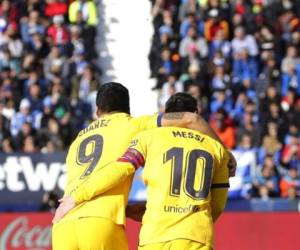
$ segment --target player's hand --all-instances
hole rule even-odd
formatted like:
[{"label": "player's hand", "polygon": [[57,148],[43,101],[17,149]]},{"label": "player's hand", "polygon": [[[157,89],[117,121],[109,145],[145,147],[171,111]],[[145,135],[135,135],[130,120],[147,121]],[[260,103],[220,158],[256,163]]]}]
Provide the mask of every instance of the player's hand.
[{"label": "player's hand", "polygon": [[237,164],[236,160],[232,153],[229,150],[228,153],[229,151],[229,156],[230,158],[228,163],[229,173],[229,177],[234,177],[235,175]]},{"label": "player's hand", "polygon": [[75,200],[70,196],[66,196],[59,200],[60,204],[55,213],[55,215],[52,221],[53,224],[58,222],[59,221],[71,210],[76,206]]}]

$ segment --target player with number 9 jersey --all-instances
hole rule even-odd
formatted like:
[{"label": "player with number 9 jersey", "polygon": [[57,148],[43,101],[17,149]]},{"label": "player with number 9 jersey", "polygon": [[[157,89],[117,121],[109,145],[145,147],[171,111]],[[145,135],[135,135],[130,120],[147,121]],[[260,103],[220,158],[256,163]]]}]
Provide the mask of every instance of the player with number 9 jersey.
[{"label": "player with number 9 jersey", "polygon": [[[77,137],[71,145],[66,159],[67,171],[67,184],[65,190],[65,195],[70,195],[72,191],[85,182],[90,175],[104,167],[124,153],[134,135],[141,131],[148,129],[157,127],[157,115],[151,116],[145,116],[138,118],[133,118],[129,115],[124,113],[117,113],[102,117],[92,123],[85,129],[80,132]],[[107,218],[118,224],[124,224],[125,217],[124,213],[129,191],[131,184],[131,179],[129,178],[100,197],[95,198],[88,202],[80,204],[62,219],[63,221],[71,219],[90,216],[91,217],[100,217]]]},{"label": "player with number 9 jersey", "polygon": [[[76,188],[84,183],[96,172],[107,166],[110,162],[115,161],[118,157],[124,153],[134,135],[143,130],[156,127],[160,121],[158,115],[133,118],[130,115],[128,90],[120,84],[116,83],[110,83],[102,86],[97,93],[97,114],[99,118],[93,122],[86,128],[81,130],[71,145],[68,152],[66,160],[67,170],[67,181],[64,196],[70,195]],[[128,244],[124,229],[125,219],[125,210],[132,179],[129,175],[123,182],[99,196],[87,202],[80,204],[73,209],[60,221],[54,224],[52,235],[53,249],[73,250],[78,249],[120,249],[124,250],[128,249]]]}]

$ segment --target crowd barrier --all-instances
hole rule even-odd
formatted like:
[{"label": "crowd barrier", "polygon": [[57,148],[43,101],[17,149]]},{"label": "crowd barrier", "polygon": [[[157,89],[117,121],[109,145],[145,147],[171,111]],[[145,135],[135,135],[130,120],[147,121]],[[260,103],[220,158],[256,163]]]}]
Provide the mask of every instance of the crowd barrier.
[{"label": "crowd barrier", "polygon": [[[299,229],[300,221],[300,217],[298,213],[277,213],[225,212],[216,224],[215,229],[216,238],[215,239],[215,250],[298,250],[300,245]],[[51,250],[51,220],[53,215],[49,213],[0,213],[0,250],[31,250],[33,249],[46,250]],[[127,232],[130,246],[130,250],[136,250],[138,242],[138,235],[140,224],[131,220],[127,220]]]}]

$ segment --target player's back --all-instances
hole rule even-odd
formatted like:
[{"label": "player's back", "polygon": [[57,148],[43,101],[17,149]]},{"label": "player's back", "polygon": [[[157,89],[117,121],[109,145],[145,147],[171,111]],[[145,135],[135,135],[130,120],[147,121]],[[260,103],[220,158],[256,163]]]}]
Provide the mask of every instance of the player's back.
[{"label": "player's back", "polygon": [[[81,183],[85,181],[94,172],[106,166],[111,162],[116,160],[119,156],[123,154],[133,136],[138,132],[143,129],[141,125],[142,123],[146,124],[149,120],[141,118],[135,119],[124,113],[115,113],[98,119],[90,124],[87,128],[81,131],[70,147],[67,157],[67,184],[65,190],[65,195],[69,194],[76,188],[80,188]],[[101,217],[110,219],[117,224],[124,224],[124,213],[127,202],[129,190],[131,185],[131,179],[129,178],[117,186],[87,202],[80,204],[64,217],[61,221],[76,219],[82,217]]]},{"label": "player's back", "polygon": [[[140,245],[152,243],[163,242],[175,239],[182,238],[194,240],[210,245],[212,240],[213,226],[210,208],[210,202],[211,196],[210,192],[211,184],[214,183],[214,171],[221,169],[221,162],[226,153],[220,143],[209,137],[192,130],[168,127],[146,131],[140,134],[142,138],[146,138],[146,162],[143,173],[143,178],[147,187],[147,205],[145,214],[143,218],[143,225],[140,234]],[[228,176],[224,181],[228,182]]]}]

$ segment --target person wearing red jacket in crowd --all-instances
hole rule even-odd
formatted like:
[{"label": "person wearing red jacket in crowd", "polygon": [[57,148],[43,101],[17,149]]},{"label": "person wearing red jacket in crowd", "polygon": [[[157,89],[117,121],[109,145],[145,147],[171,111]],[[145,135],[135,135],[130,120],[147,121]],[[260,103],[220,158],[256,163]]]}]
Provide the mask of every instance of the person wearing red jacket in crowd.
[{"label": "person wearing red jacket in crowd", "polygon": [[234,148],[235,144],[236,144],[235,133],[235,126],[233,120],[228,116],[226,112],[223,108],[219,108],[212,116],[210,123],[211,126],[224,144],[230,149]]},{"label": "person wearing red jacket in crowd", "polygon": [[68,10],[68,6],[64,1],[56,0],[47,0],[47,3],[45,7],[45,15],[48,17],[52,17],[56,15],[64,15],[66,14]]},{"label": "person wearing red jacket in crowd", "polygon": [[289,140],[284,147],[282,153],[282,163],[287,166],[289,167],[294,166],[300,166],[300,140],[298,137],[298,135],[290,135],[290,139]]},{"label": "person wearing red jacket in crowd", "polygon": [[210,42],[214,39],[216,35],[219,30],[223,30],[224,34],[224,39],[228,39],[229,35],[229,25],[227,21],[223,19],[221,15],[220,14],[218,9],[211,9],[208,13],[208,20],[205,22],[204,27],[204,35],[207,41]]},{"label": "person wearing red jacket in crowd", "polygon": [[63,23],[64,23],[64,17],[61,15],[55,15],[53,18],[53,25],[51,25],[48,29],[47,34],[50,38],[53,45],[57,46],[66,45],[69,41],[69,36],[68,31],[66,27]]},{"label": "person wearing red jacket in crowd", "polygon": [[293,167],[291,167],[288,171],[288,173],[281,179],[280,184],[281,197],[285,198],[294,199],[300,196],[300,177],[297,168]]}]

